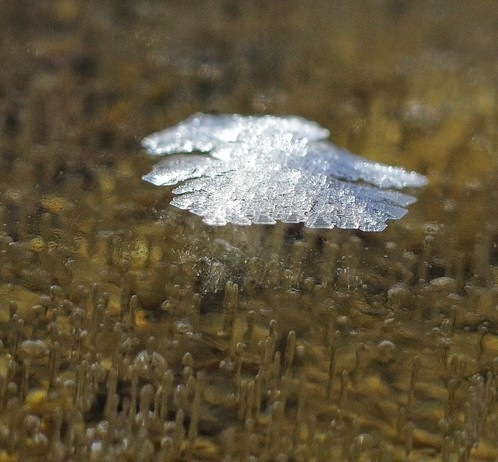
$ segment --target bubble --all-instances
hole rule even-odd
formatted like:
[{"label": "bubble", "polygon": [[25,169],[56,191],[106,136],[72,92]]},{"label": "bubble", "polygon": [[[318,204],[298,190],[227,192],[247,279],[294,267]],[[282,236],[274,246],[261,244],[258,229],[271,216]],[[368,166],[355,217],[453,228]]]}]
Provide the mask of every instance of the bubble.
[{"label": "bubble", "polygon": [[20,353],[23,357],[28,358],[39,358],[44,356],[48,354],[48,348],[44,341],[38,340],[26,340],[21,343],[20,348]]}]

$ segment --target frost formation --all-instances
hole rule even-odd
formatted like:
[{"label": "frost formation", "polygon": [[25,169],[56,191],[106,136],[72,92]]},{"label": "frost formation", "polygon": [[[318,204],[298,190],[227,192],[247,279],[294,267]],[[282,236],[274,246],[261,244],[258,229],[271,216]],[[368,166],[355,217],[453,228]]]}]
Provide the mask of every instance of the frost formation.
[{"label": "frost formation", "polygon": [[180,185],[172,191],[177,195],[170,204],[201,216],[206,224],[220,226],[230,223],[239,225],[284,223],[302,223],[309,228],[341,228],[380,231],[386,227],[386,220],[402,218],[407,211],[404,207],[414,202],[416,198],[391,189],[422,186],[427,182],[424,176],[404,169],[370,161],[341,149],[326,141],[330,132],[315,123],[299,117],[220,115],[195,114],[179,124],[148,136],[141,143],[153,156],[170,155],[155,166],[143,179],[155,185]]}]

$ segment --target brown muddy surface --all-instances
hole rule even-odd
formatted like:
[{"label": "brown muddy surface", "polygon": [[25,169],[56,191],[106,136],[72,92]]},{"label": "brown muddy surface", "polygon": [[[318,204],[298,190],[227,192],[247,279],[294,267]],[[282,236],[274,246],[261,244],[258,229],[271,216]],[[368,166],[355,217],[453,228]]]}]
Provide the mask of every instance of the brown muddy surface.
[{"label": "brown muddy surface", "polygon": [[[498,3],[491,1],[221,1],[3,1],[0,24],[0,461],[161,461],[165,460],[358,461],[424,460],[471,461],[498,460],[498,409],[496,399],[498,368],[498,63]],[[171,188],[158,188],[140,181],[154,163],[138,144],[144,136],[197,112],[301,115],[330,129],[332,142],[374,160],[401,166],[428,175],[429,181],[406,216],[380,233],[340,230],[310,230],[288,225],[209,228],[196,216],[169,206]]]}]

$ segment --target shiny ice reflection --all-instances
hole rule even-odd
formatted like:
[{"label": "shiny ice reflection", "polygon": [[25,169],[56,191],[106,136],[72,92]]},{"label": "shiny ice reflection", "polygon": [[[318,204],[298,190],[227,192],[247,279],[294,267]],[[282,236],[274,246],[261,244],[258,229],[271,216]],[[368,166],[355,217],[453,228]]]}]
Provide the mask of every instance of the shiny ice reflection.
[{"label": "shiny ice reflection", "polygon": [[141,143],[154,156],[168,155],[142,178],[157,186],[181,184],[173,191],[176,195],[171,204],[201,216],[206,224],[220,226],[230,223],[240,225],[286,223],[302,223],[309,228],[331,228],[335,227],[368,231],[382,231],[386,226],[386,220],[402,218],[407,211],[405,207],[415,201],[414,197],[395,190],[410,187],[420,187],[426,184],[426,178],[420,174],[384,164],[372,162],[337,147],[326,141],[330,132],[315,123],[299,117],[220,115],[195,114],[179,124],[148,136]]}]

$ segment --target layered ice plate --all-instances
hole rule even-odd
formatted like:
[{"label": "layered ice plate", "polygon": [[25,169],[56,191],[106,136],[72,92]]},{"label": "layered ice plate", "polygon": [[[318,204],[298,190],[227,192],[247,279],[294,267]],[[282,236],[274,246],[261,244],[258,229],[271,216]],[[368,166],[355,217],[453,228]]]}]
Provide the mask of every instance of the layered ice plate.
[{"label": "layered ice plate", "polygon": [[268,115],[258,116],[195,114],[179,124],[148,136],[142,141],[142,145],[154,156],[167,156],[142,178],[157,186],[180,185],[172,191],[177,195],[170,204],[201,216],[207,225],[223,226],[229,223],[238,225],[286,223],[301,223],[310,228],[332,228],[359,229],[365,231],[381,231],[387,226],[385,221],[402,218],[407,211],[405,207],[415,201],[414,197],[395,190],[424,186],[427,181],[424,176],[401,168],[373,162],[335,146],[327,141],[330,132],[314,122],[295,116],[280,117]]}]

